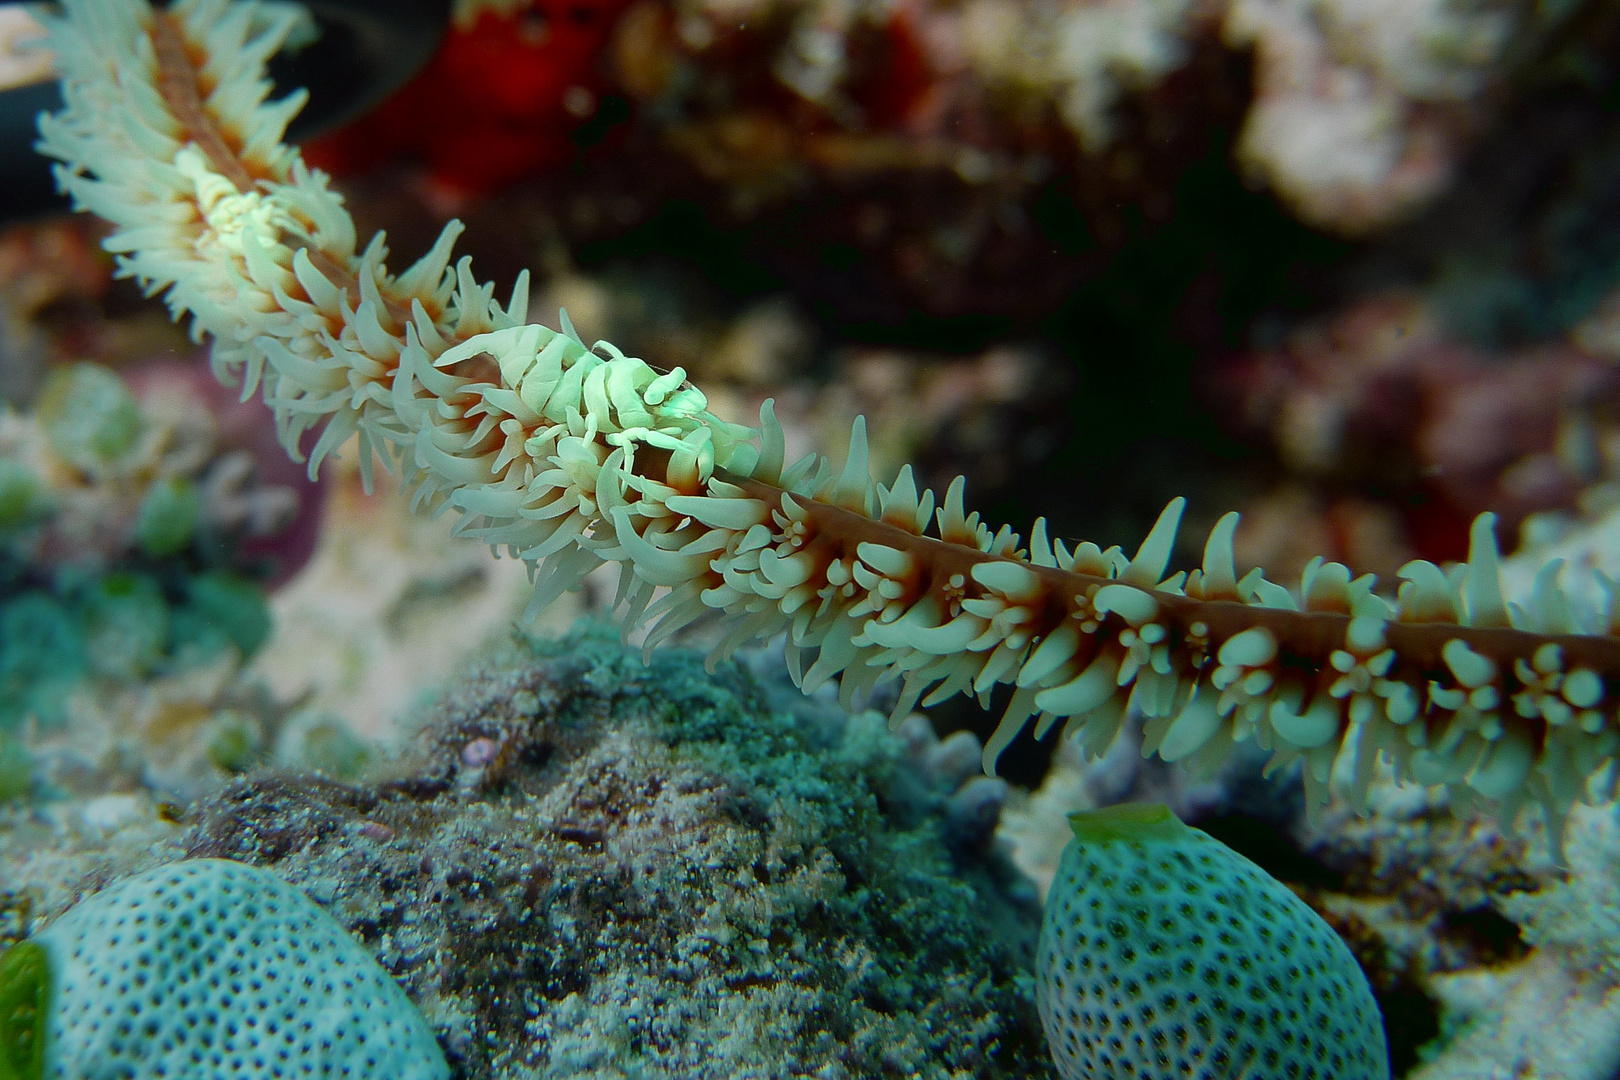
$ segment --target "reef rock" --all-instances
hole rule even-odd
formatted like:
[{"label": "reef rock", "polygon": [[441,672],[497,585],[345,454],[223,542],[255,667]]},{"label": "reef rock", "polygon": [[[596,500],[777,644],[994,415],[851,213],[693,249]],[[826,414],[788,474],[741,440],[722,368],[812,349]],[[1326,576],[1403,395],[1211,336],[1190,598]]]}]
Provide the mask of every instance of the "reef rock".
[{"label": "reef rock", "polygon": [[710,676],[691,653],[657,652],[648,664],[610,637],[590,634],[558,646],[516,642],[444,696],[424,724],[415,750],[392,763],[388,775],[360,785],[277,771],[248,776],[188,811],[172,855],[228,858],[268,868],[309,895],[365,944],[421,1009],[465,1077],[1043,1077],[1051,1075],[1027,972],[1040,915],[1031,890],[988,848],[988,828],[956,836],[954,773],[925,767],[931,746],[890,735],[876,713],[852,717],[728,662]]}]

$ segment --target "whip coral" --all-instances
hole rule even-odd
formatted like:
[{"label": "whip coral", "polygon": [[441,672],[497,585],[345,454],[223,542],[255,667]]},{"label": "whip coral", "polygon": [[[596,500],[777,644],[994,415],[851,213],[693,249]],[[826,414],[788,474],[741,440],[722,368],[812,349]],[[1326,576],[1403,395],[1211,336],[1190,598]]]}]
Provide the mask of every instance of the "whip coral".
[{"label": "whip coral", "polygon": [[1381,754],[1403,779],[1450,786],[1459,798],[1497,800],[1508,817],[1529,800],[1546,810],[1551,834],[1619,748],[1620,649],[1612,584],[1604,613],[1582,612],[1557,584],[1559,564],[1546,566],[1525,606],[1504,603],[1491,514],[1476,520],[1467,564],[1408,563],[1394,599],[1338,563],[1312,562],[1295,590],[1233,567],[1234,513],[1214,526],[1197,570],[1166,574],[1183,500],[1172,501],[1135,554],[1052,538],[1039,520],[1027,542],[1005,527],[995,532],[966,509],[960,480],[938,501],[905,468],[887,485],[870,478],[864,424],[857,420],[842,469],[814,455],[790,464],[769,402],[756,429],[721,421],[679,369],[663,374],[603,341],[587,348],[564,317],[561,332],[526,323],[527,276],[503,306],[463,259],[450,267],[456,223],[403,275],[389,274],[381,235],[361,250],[342,200],[279,139],[303,94],[268,103],[262,67],[291,25],[281,10],[219,0],[187,0],[159,13],[140,0],[68,0],[49,29],[65,80],[66,110],[41,119],[41,150],[58,159],[57,178],[79,204],[119,226],[107,243],[130,275],[213,340],[215,372],[264,393],[290,453],[310,434],[309,469],[354,435],[368,478],[375,457],[400,470],[420,509],[458,514],[458,528],[532,564],[539,605],[608,561],[620,564],[618,600],[630,625],[649,623],[648,648],[711,610],[731,620],[717,654],[786,631],[789,666],[807,690],[838,679],[846,702],[890,678],[902,684],[893,716],[952,695],[1013,687],[1010,707],[984,749],[985,768],[1027,724],[1041,737],[1058,722],[1091,753],[1105,750],[1129,713],[1146,717],[1145,751],[1207,769],[1248,738],[1274,752],[1273,767],[1301,760],[1309,797],[1320,806],[1341,755],[1352,800],[1363,800]]}]

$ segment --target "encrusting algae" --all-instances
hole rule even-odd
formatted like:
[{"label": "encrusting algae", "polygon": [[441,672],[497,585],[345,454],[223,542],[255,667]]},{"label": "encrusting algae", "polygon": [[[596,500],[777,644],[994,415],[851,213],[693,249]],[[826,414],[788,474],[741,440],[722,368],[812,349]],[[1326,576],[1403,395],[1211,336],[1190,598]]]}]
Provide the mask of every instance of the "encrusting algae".
[{"label": "encrusting algae", "polygon": [[807,691],[837,678],[846,704],[887,679],[902,684],[893,718],[953,695],[1013,687],[1011,704],[984,750],[985,769],[1028,723],[1040,737],[1058,722],[1092,754],[1107,748],[1130,711],[1147,717],[1144,751],[1209,770],[1248,738],[1273,752],[1273,769],[1301,759],[1311,805],[1320,807],[1341,756],[1353,801],[1363,801],[1382,754],[1402,779],[1449,786],[1458,803],[1492,799],[1510,819],[1526,801],[1541,805],[1555,839],[1567,812],[1620,749],[1620,645],[1612,582],[1604,612],[1585,612],[1558,586],[1559,563],[1548,564],[1523,608],[1503,602],[1492,515],[1476,520],[1467,564],[1408,563],[1394,600],[1339,563],[1312,562],[1295,591],[1233,566],[1234,513],[1213,527],[1199,569],[1166,575],[1183,500],[1173,500],[1134,556],[1051,538],[1039,520],[1027,541],[966,511],[960,480],[937,503],[905,467],[889,485],[869,477],[864,424],[857,420],[842,470],[814,455],[790,464],[769,402],[756,429],[721,421],[679,369],[665,374],[603,342],[587,348],[564,318],[562,332],[526,323],[527,276],[503,307],[463,259],[449,267],[458,222],[404,275],[390,275],[380,234],[361,250],[342,199],[280,139],[304,93],[268,103],[263,66],[297,22],[284,8],[196,0],[156,12],[142,0],[70,0],[49,34],[64,80],[67,109],[41,119],[41,150],[59,160],[58,179],[78,203],[119,227],[106,244],[130,275],[213,340],[216,373],[262,391],[291,453],[314,431],[309,469],[354,436],[368,477],[375,457],[399,469],[420,508],[459,515],[458,528],[531,563],[540,606],[607,561],[620,564],[619,603],[630,626],[649,622],[648,648],[711,611],[731,621],[716,655],[786,631],[789,665]]}]

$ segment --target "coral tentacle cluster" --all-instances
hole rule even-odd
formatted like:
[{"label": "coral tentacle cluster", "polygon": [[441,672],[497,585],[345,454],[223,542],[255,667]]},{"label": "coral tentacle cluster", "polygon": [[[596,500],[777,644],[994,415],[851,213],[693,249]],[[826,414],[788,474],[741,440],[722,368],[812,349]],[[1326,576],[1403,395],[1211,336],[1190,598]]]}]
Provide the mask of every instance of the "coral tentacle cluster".
[{"label": "coral tentacle cluster", "polygon": [[1467,564],[1409,563],[1393,598],[1338,563],[1312,562],[1294,590],[1233,566],[1234,514],[1219,520],[1193,572],[1167,572],[1183,501],[1173,501],[1135,554],[1052,538],[1038,521],[1028,541],[967,511],[960,479],[938,500],[904,468],[890,484],[871,479],[863,424],[857,421],[842,469],[815,455],[790,463],[768,402],[755,429],[721,421],[679,369],[664,374],[602,341],[588,348],[564,319],[561,332],[526,322],[527,276],[503,306],[452,252],[457,222],[403,275],[389,274],[381,235],[361,250],[342,199],[280,139],[303,95],[268,102],[263,66],[295,24],[285,11],[225,0],[185,0],[159,12],[140,0],[68,0],[49,37],[65,81],[66,110],[41,119],[41,150],[59,160],[58,180],[79,203],[119,226],[107,243],[121,266],[213,340],[217,374],[263,392],[292,454],[310,433],[309,468],[354,436],[368,481],[375,457],[399,471],[422,509],[459,514],[458,528],[531,563],[540,605],[607,561],[620,564],[618,599],[630,624],[650,623],[649,647],[710,611],[731,620],[717,654],[786,631],[789,664],[807,690],[837,678],[847,701],[889,679],[901,683],[894,716],[953,695],[1011,687],[1011,703],[985,750],[986,769],[1026,725],[1042,736],[1057,722],[1089,752],[1103,751],[1131,712],[1146,717],[1146,752],[1207,769],[1249,738],[1273,752],[1274,767],[1300,760],[1313,805],[1323,802],[1336,764],[1348,770],[1351,797],[1363,799],[1382,754],[1402,777],[1501,803],[1505,815],[1534,800],[1554,825],[1613,763],[1619,743],[1620,649],[1612,584],[1604,612],[1579,611],[1548,566],[1525,606],[1503,602],[1491,515],[1476,521]]}]

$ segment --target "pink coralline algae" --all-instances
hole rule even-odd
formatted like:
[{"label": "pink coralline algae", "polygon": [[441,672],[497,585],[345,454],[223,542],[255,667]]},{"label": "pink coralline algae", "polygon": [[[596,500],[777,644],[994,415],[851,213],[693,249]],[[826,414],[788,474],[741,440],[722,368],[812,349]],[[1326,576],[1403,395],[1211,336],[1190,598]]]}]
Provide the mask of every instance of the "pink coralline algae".
[{"label": "pink coralline algae", "polygon": [[1250,353],[1222,368],[1220,393],[1230,395],[1240,427],[1267,433],[1288,472],[1303,484],[1385,490],[1401,520],[1388,558],[1368,557],[1375,549],[1346,552],[1358,565],[1391,570],[1414,555],[1434,559],[1460,559],[1466,550],[1468,520],[1489,507],[1501,515],[1509,539],[1522,521],[1538,512],[1574,508],[1583,493],[1612,476],[1620,375],[1613,364],[1565,340],[1494,357],[1447,334],[1422,299],[1408,294],[1384,294],[1354,303],[1339,313],[1305,324],[1277,348]]}]

